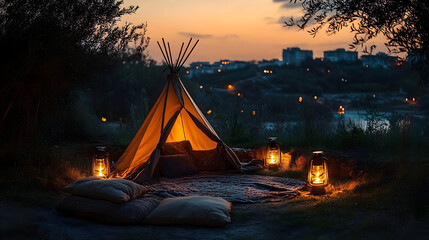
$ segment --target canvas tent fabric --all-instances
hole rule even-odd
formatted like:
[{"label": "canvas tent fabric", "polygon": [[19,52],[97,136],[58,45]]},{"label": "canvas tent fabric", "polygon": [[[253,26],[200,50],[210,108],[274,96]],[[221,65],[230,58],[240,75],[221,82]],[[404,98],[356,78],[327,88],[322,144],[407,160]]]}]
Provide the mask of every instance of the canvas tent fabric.
[{"label": "canvas tent fabric", "polygon": [[[193,150],[199,151],[206,150],[220,149],[225,153],[226,157],[229,161],[236,169],[241,170],[241,164],[239,159],[232,149],[227,146],[219,137],[215,131],[199,109],[180,80],[178,72],[183,65],[187,58],[183,62],[182,60],[188,48],[186,48],[180,60],[180,52],[176,64],[172,63],[171,54],[164,57],[170,69],[170,73],[167,77],[167,82],[162,91],[139,130],[123,154],[118,161],[113,167],[111,177],[132,179],[136,182],[142,182],[152,177],[157,166],[161,153],[161,149],[164,143],[177,142],[186,140],[190,142]],[[158,44],[164,56],[164,54],[158,42]],[[164,42],[165,53],[167,52]]]},{"label": "canvas tent fabric", "polygon": [[141,127],[119,160],[113,167],[112,177],[121,178],[130,178],[137,181],[142,181],[151,178],[158,163],[161,152],[161,148],[164,143],[177,142],[188,140],[191,144],[193,150],[210,150],[218,148],[222,148],[226,154],[227,159],[231,162],[234,167],[241,170],[241,164],[236,154],[221,140],[205,117],[198,108],[185,88],[177,73],[170,73],[167,78],[167,83],[160,96],[155,103]]}]

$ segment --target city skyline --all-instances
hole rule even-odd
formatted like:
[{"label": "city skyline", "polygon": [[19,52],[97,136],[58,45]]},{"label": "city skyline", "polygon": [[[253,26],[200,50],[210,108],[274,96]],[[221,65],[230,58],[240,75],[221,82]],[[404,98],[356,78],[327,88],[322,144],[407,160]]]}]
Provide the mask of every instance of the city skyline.
[{"label": "city skyline", "polygon": [[[124,5],[137,5],[141,8],[136,13],[121,20],[133,23],[148,23],[147,34],[151,39],[147,52],[155,60],[159,62],[163,59],[156,43],[163,37],[172,45],[173,56],[178,53],[181,42],[187,42],[190,36],[200,40],[196,50],[187,62],[200,61],[208,61],[212,62],[225,58],[243,61],[282,58],[282,49],[290,47],[313,50],[315,58],[322,57],[324,51],[342,48],[349,50],[349,45],[352,41],[353,35],[346,29],[333,36],[327,36],[322,32],[314,38],[305,31],[301,31],[296,28],[287,28],[282,21],[291,16],[300,16],[301,10],[300,6],[291,4],[287,1],[277,0],[254,0],[250,1],[240,0],[229,1],[225,0],[214,1],[202,0],[197,2],[188,0],[179,1],[167,0],[154,2],[150,1],[126,0]],[[378,38],[368,44],[377,46],[375,53],[381,51],[387,52],[382,38]],[[363,54],[359,49],[359,56]]]}]

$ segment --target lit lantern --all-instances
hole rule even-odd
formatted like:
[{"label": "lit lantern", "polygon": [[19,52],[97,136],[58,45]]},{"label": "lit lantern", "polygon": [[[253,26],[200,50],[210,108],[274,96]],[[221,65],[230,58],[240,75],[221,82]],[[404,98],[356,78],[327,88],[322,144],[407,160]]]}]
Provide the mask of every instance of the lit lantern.
[{"label": "lit lantern", "polygon": [[338,109],[337,113],[341,115],[343,115],[345,112],[345,108],[342,106],[341,105]]},{"label": "lit lantern", "polygon": [[300,102],[302,102],[303,98],[301,97],[299,97],[298,100]]},{"label": "lit lantern", "polygon": [[276,168],[276,169],[280,168],[281,162],[281,153],[280,144],[276,141],[277,139],[277,137],[270,137],[269,139],[269,143],[267,144],[266,151],[265,165],[270,169],[271,168]]},{"label": "lit lantern", "polygon": [[92,171],[94,176],[102,177],[105,178],[109,176],[110,172],[109,154],[106,150],[106,147],[102,146],[100,146],[96,148],[96,152],[93,157],[92,164]]},{"label": "lit lantern", "polygon": [[325,192],[325,188],[328,184],[329,178],[328,173],[327,162],[327,158],[323,156],[323,151],[317,151],[313,152],[313,155],[310,160],[308,172],[308,184],[311,189],[311,193],[314,194],[324,194]]}]

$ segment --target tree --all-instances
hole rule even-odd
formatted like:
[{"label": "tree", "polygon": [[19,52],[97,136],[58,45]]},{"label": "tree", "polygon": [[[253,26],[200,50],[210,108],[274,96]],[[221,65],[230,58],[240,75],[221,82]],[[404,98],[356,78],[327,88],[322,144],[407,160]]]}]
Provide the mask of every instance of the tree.
[{"label": "tree", "polygon": [[429,72],[429,2],[425,0],[317,0],[290,0],[291,3],[301,3],[303,10],[303,14],[297,21],[292,17],[285,22],[286,26],[297,26],[301,29],[305,29],[311,27],[308,32],[315,37],[323,28],[328,35],[334,34],[346,27],[350,27],[351,32],[354,33],[354,39],[351,48],[363,47],[365,52],[371,52],[375,46],[371,46],[367,49],[366,43],[379,35],[384,35],[387,39],[386,45],[390,52],[395,53],[406,53],[409,60],[415,68],[419,71],[421,78],[420,84],[427,87]]},{"label": "tree", "polygon": [[39,127],[39,122],[43,122],[57,115],[59,111],[65,111],[72,101],[69,90],[92,79],[95,72],[105,71],[121,63],[124,59],[133,60],[142,60],[146,59],[145,52],[149,40],[146,36],[146,24],[120,23],[121,17],[136,13],[138,6],[122,7],[123,0],[79,0],[1,0],[0,5],[0,115],[0,144],[7,149],[31,139],[36,134]]}]

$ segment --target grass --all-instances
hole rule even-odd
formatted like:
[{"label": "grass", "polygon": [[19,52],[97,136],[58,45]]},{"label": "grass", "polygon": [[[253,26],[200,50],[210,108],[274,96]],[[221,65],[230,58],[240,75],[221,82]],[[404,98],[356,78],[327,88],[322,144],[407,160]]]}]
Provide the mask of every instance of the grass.
[{"label": "grass", "polygon": [[288,229],[306,229],[299,234],[299,239],[309,239],[319,236],[329,239],[357,239],[368,238],[372,239],[383,238],[409,238],[415,236],[423,236],[425,227],[429,226],[428,207],[429,196],[426,189],[428,181],[427,173],[429,169],[423,168],[420,164],[399,162],[394,162],[379,169],[369,172],[358,180],[352,181],[337,181],[328,188],[328,194],[324,196],[315,196],[304,194],[290,201],[291,206],[277,216],[281,228]]}]

